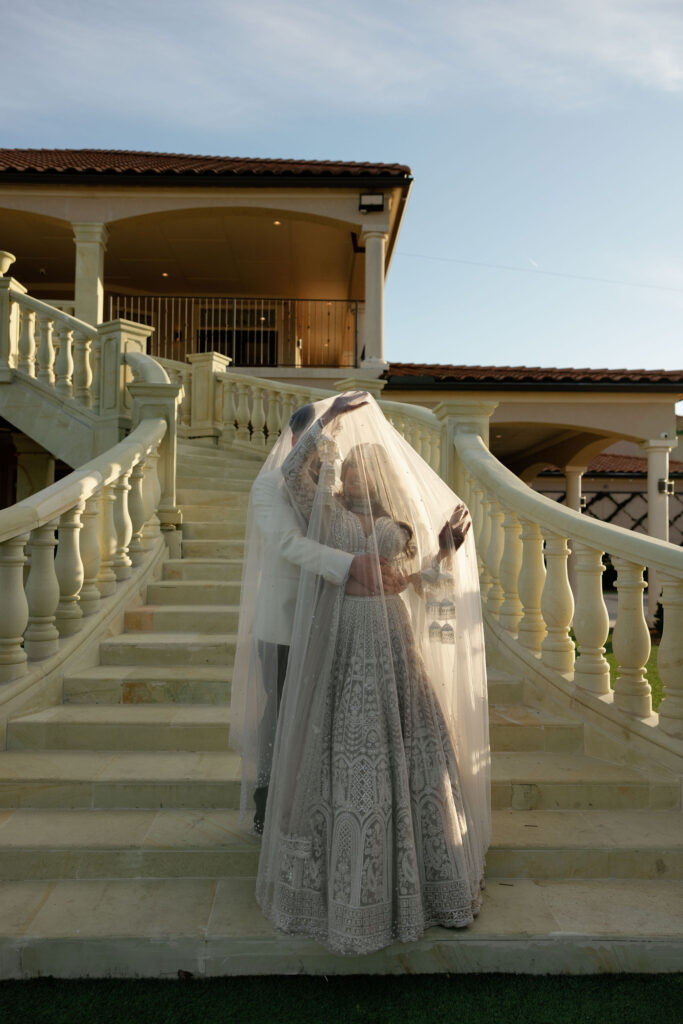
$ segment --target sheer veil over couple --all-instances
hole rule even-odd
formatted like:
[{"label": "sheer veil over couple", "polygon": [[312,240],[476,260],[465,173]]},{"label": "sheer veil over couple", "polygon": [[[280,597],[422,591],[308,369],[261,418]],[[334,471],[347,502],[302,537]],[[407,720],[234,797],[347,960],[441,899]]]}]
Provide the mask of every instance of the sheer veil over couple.
[{"label": "sheer veil over couple", "polygon": [[371,396],[356,391],[297,410],[254,483],[250,504],[238,644],[234,670],[231,744],[242,753],[242,819],[262,837],[256,895],[265,915],[284,932],[313,937],[338,954],[367,954],[398,940],[416,940],[429,926],[463,927],[479,912],[490,826],[488,715],[478,573],[468,510],[387,421]]}]

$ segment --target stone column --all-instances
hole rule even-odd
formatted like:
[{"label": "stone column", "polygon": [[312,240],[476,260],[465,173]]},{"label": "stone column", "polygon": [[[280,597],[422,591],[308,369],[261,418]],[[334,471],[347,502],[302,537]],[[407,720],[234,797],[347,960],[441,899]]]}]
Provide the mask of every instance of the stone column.
[{"label": "stone column", "polygon": [[368,228],[363,230],[361,238],[365,248],[365,303],[364,328],[361,347],[365,350],[364,358],[361,362],[362,367],[376,369],[380,372],[389,366],[384,359],[384,296],[385,254],[387,233],[376,228]]},{"label": "stone column", "polygon": [[104,288],[104,257],[108,235],[106,225],[100,222],[72,223],[76,248],[75,275],[75,317],[92,325],[99,325],[103,320]]},{"label": "stone column", "polygon": [[[648,463],[647,493],[648,501],[648,532],[650,536],[667,541],[669,537],[669,495],[659,490],[659,480],[668,480],[669,468],[669,454],[674,446],[669,438],[665,439],[652,439],[641,443],[640,447],[646,452]],[[647,608],[648,623],[653,624],[660,588],[655,572],[649,567],[648,573]]]}]

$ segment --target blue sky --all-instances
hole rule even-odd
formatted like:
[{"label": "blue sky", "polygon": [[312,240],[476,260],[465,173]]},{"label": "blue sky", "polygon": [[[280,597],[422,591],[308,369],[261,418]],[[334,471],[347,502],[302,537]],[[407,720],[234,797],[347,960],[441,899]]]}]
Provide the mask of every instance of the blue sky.
[{"label": "blue sky", "polygon": [[317,1],[153,0],[23,0],[3,12],[5,90],[0,97],[0,127],[3,146],[119,148],[244,156],[397,161],[411,165],[416,181],[386,286],[386,357],[397,361],[667,368],[683,367],[683,2],[662,0],[434,0]]}]

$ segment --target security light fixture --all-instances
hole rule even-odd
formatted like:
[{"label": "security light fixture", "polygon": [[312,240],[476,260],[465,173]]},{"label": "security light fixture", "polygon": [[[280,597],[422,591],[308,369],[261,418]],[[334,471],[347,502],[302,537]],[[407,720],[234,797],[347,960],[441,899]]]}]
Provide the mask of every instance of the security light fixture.
[{"label": "security light fixture", "polygon": [[384,193],[362,193],[359,197],[359,211],[362,213],[384,212]]},{"label": "security light fixture", "polygon": [[663,494],[670,495],[674,495],[674,484],[673,480],[664,478],[660,478],[658,481],[658,492]]}]

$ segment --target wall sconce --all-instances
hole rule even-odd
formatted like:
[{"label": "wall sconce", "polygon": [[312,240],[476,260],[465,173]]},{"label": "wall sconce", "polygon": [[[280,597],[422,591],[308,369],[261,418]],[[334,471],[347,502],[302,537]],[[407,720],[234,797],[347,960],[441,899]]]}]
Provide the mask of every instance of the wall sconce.
[{"label": "wall sconce", "polygon": [[384,211],[384,193],[362,193],[359,197],[359,211],[362,213],[375,213]]},{"label": "wall sconce", "polygon": [[669,495],[674,495],[674,481],[670,479],[662,478],[658,480],[658,493]]}]

